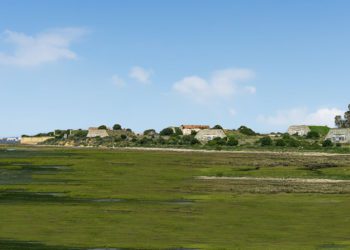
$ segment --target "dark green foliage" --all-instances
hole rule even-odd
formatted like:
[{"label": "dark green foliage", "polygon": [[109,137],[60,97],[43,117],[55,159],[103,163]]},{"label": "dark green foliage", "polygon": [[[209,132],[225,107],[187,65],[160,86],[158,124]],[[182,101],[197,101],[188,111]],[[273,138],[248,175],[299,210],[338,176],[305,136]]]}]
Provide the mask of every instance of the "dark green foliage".
[{"label": "dark green foliage", "polygon": [[224,128],[220,125],[216,125],[212,128],[215,129],[222,129]]},{"label": "dark green foliage", "polygon": [[139,141],[141,145],[145,145],[150,144],[152,143],[152,139],[146,137],[142,137],[144,138],[140,138],[142,139]]},{"label": "dark green foliage", "polygon": [[311,139],[319,139],[320,138],[320,134],[316,131],[311,131],[307,133],[306,138]]},{"label": "dark green foliage", "polygon": [[290,135],[286,133],[284,134],[283,134],[282,138],[284,141],[286,145],[286,146],[291,147],[299,147],[301,145],[300,141],[299,141],[294,137],[296,136],[290,136]]},{"label": "dark green foliage", "polygon": [[350,105],[348,105],[348,112],[347,110],[344,114],[344,118],[343,118],[339,115],[335,117],[335,125],[339,128],[349,128],[350,126]]},{"label": "dark green foliage", "polygon": [[227,141],[227,145],[230,146],[236,146],[240,143],[239,142],[235,137],[231,136],[230,136]]},{"label": "dark green foliage", "polygon": [[238,128],[238,131],[243,134],[245,135],[252,136],[256,135],[257,133],[255,132],[251,129],[245,126],[242,126]]},{"label": "dark green foliage", "polygon": [[213,139],[214,140],[209,141],[207,145],[212,146],[222,146],[226,145],[227,141],[227,140],[228,139],[224,138],[217,137]]},{"label": "dark green foliage", "polygon": [[286,145],[286,144],[285,140],[281,139],[279,139],[275,141],[275,145],[279,147],[285,147]]},{"label": "dark green foliage", "polygon": [[169,128],[163,128],[165,129],[161,130],[159,134],[163,136],[170,136],[174,134],[174,129],[171,127],[167,127]]},{"label": "dark green foliage", "polygon": [[182,135],[183,134],[181,129],[178,127],[173,128],[175,129],[175,134],[178,135]]},{"label": "dark green foliage", "polygon": [[193,145],[201,143],[196,139],[196,137],[195,139],[193,135],[186,135],[182,136],[182,138],[181,143],[187,145]]},{"label": "dark green foliage", "polygon": [[[72,136],[76,138],[82,138],[87,136],[88,132],[87,130],[83,130],[79,129],[80,130],[75,130],[72,132]],[[69,131],[67,131],[68,136],[69,135]]]},{"label": "dark green foliage", "polygon": [[322,143],[323,148],[324,147],[332,147],[333,145],[332,141],[330,139],[328,139],[326,140]]},{"label": "dark green foliage", "polygon": [[122,140],[123,140],[127,139],[127,135],[123,134],[120,136]]},{"label": "dark green foliage", "polygon": [[116,124],[113,126],[113,130],[121,130],[122,128],[120,124]]},{"label": "dark green foliage", "polygon": [[146,135],[155,135],[156,133],[157,132],[153,129],[148,129],[144,131],[143,134]]},{"label": "dark green foliage", "polygon": [[36,137],[51,136],[54,136],[54,132],[50,132],[46,133],[39,133],[33,136]]},{"label": "dark green foliage", "polygon": [[266,136],[259,139],[259,141],[260,145],[263,146],[271,146],[273,143],[272,139],[268,136]]},{"label": "dark green foliage", "polygon": [[102,125],[97,128],[99,129],[107,129],[106,125]]}]

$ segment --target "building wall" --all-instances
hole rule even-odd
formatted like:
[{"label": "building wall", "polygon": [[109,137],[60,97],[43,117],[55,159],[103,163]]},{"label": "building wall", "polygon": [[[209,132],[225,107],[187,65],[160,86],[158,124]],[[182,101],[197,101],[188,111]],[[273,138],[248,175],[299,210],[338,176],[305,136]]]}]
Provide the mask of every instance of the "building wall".
[{"label": "building wall", "polygon": [[300,136],[304,136],[308,134],[308,132],[310,132],[311,131],[309,127],[304,125],[299,125],[301,126],[290,126],[288,129],[288,134],[293,135],[298,134]]},{"label": "building wall", "polygon": [[47,136],[43,136],[41,137],[22,137],[21,140],[21,144],[35,145],[42,142],[46,141],[46,140],[54,138],[54,137]]},{"label": "building wall", "polygon": [[200,142],[205,143],[218,137],[221,138],[225,138],[226,136],[226,135],[223,130],[219,129],[202,129],[204,130],[200,130],[196,135],[195,138],[200,141]]},{"label": "building wall", "polygon": [[107,130],[103,129],[90,128],[88,131],[87,137],[89,138],[94,137],[99,137],[104,138],[102,137],[107,137],[109,136],[107,132]]},{"label": "building wall", "polygon": [[335,128],[336,129],[331,129],[325,138],[330,140],[334,143],[350,143],[350,129],[346,128],[339,129]]},{"label": "building wall", "polygon": [[191,135],[192,131],[198,132],[202,129],[194,128],[196,129],[190,129],[184,128],[186,129],[182,129],[183,136],[184,135]]}]

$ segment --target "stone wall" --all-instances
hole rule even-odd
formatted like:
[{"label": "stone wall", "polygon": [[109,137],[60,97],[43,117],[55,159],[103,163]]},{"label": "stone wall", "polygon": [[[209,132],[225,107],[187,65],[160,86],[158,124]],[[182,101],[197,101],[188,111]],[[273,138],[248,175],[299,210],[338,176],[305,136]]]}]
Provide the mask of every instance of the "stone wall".
[{"label": "stone wall", "polygon": [[40,137],[22,137],[21,140],[21,144],[34,145],[38,144],[47,140],[50,139],[54,138],[55,137],[46,136],[42,136]]},{"label": "stone wall", "polygon": [[106,129],[90,128],[89,128],[87,136],[88,138],[95,137],[99,137],[104,138],[102,137],[107,137],[109,136]]},{"label": "stone wall", "polygon": [[305,136],[306,135],[311,131],[309,127],[310,126],[302,125],[293,125],[288,128],[288,134],[293,135],[297,134],[297,135],[301,136]]},{"label": "stone wall", "polygon": [[202,129],[204,130],[200,130],[196,135],[195,138],[200,141],[200,142],[205,143],[218,137],[221,138],[225,138],[226,136],[226,135],[222,129]]}]

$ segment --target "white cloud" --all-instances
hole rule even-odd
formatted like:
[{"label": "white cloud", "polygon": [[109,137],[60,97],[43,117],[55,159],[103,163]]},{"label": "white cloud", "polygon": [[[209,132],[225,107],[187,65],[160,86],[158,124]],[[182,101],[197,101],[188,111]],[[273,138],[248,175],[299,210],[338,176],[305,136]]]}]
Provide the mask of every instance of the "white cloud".
[{"label": "white cloud", "polygon": [[341,115],[345,112],[336,108],[321,108],[313,112],[309,112],[307,108],[294,108],[294,109],[278,111],[275,115],[269,116],[260,115],[258,118],[259,122],[276,127],[281,126],[285,126],[302,124],[307,125],[326,125],[332,127],[334,126],[334,119],[336,115]]},{"label": "white cloud", "polygon": [[207,101],[211,99],[220,98],[227,98],[231,97],[236,94],[243,92],[251,93],[255,93],[256,89],[252,86],[246,87],[241,87],[239,83],[245,81],[252,79],[254,76],[254,72],[248,69],[239,69],[231,68],[229,69],[214,71],[210,79],[204,79],[198,76],[190,76],[186,77],[179,81],[174,83],[173,88],[175,91],[199,102],[203,102]]},{"label": "white cloud", "polygon": [[129,76],[134,79],[141,83],[150,83],[150,79],[153,74],[153,71],[151,70],[147,70],[143,68],[138,66],[133,66],[130,71]]},{"label": "white cloud", "polygon": [[125,86],[125,82],[121,77],[117,75],[113,75],[112,78],[113,84],[118,87],[120,88]]},{"label": "white cloud", "polygon": [[2,42],[10,44],[15,48],[10,52],[0,52],[0,64],[6,65],[25,66],[35,66],[46,63],[52,62],[63,59],[72,60],[76,59],[78,55],[70,49],[71,43],[82,37],[87,31],[81,28],[65,28],[61,29],[55,29],[40,33],[33,36],[13,31],[8,30],[3,33],[0,38]]}]

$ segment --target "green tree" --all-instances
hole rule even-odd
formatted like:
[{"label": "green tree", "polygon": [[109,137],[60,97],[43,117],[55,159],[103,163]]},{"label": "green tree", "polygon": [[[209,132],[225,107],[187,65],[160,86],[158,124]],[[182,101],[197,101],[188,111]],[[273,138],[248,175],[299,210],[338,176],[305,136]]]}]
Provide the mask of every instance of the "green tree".
[{"label": "green tree", "polygon": [[174,134],[174,129],[170,127],[166,128],[164,128],[164,129],[160,131],[160,135],[165,136],[170,136]]},{"label": "green tree", "polygon": [[121,130],[122,128],[120,124],[114,124],[113,126],[113,130]]},{"label": "green tree", "polygon": [[320,138],[320,134],[318,132],[314,131],[311,131],[307,133],[306,138],[311,139],[319,139]]},{"label": "green tree", "polygon": [[259,141],[260,145],[263,146],[271,146],[273,143],[272,139],[268,136],[266,136],[259,139]]},{"label": "green tree", "polygon": [[215,129],[222,129],[224,128],[220,125],[216,125],[212,128]]},{"label": "green tree", "polygon": [[328,140],[323,141],[322,146],[325,147],[332,147],[333,145],[332,141],[330,139],[326,139]]},{"label": "green tree", "polygon": [[102,125],[97,128],[99,129],[107,129],[107,126],[106,125]]},{"label": "green tree", "polygon": [[148,129],[144,131],[143,134],[146,135],[155,135],[156,133],[157,132],[153,129]]},{"label": "green tree", "polygon": [[286,145],[286,144],[285,140],[281,139],[279,139],[275,141],[275,145],[279,147],[285,147]]},{"label": "green tree", "polygon": [[253,136],[257,134],[256,132],[249,128],[245,126],[242,126],[238,128],[238,131],[243,134],[250,136]]},{"label": "green tree", "polygon": [[236,146],[240,143],[239,142],[235,137],[231,136],[230,136],[227,141],[227,145],[230,146]]}]

